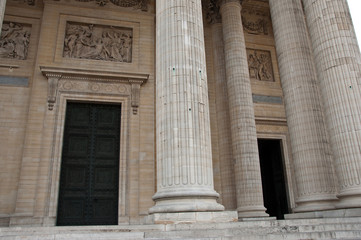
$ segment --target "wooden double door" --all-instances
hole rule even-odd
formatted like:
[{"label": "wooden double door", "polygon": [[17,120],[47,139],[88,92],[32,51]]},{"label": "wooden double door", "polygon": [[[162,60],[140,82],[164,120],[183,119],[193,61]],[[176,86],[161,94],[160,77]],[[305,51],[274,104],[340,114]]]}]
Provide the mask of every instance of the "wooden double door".
[{"label": "wooden double door", "polygon": [[119,162],[120,131],[121,105],[81,103],[75,103],[69,102],[67,106],[64,132],[58,205],[57,222],[57,226],[72,225],[116,225],[118,221]]}]

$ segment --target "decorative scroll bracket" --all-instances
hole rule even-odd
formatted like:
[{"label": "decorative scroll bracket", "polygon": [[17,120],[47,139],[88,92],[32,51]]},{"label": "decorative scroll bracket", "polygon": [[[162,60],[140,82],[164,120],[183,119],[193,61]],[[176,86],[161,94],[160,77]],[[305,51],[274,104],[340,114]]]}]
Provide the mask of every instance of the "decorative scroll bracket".
[{"label": "decorative scroll bracket", "polygon": [[61,74],[47,73],[45,73],[46,78],[47,76],[48,82],[48,96],[47,100],[48,104],[48,110],[53,110],[53,108],[56,102],[56,100],[58,89],[58,84],[59,80],[62,76]]},{"label": "decorative scroll bracket", "polygon": [[139,105],[140,97],[140,86],[141,86],[143,82],[139,80],[131,79],[129,81],[131,85],[131,105],[133,110],[133,114],[137,114]]},{"label": "decorative scroll bracket", "polygon": [[105,71],[87,70],[73,69],[50,67],[40,66],[40,69],[43,75],[47,78],[48,82],[48,109],[52,111],[56,102],[58,88],[58,84],[61,79],[69,79],[77,81],[100,82],[118,83],[131,84],[131,105],[133,112],[133,114],[137,114],[140,100],[140,89],[141,85],[145,83],[149,79],[149,74],[139,73],[130,73]]}]

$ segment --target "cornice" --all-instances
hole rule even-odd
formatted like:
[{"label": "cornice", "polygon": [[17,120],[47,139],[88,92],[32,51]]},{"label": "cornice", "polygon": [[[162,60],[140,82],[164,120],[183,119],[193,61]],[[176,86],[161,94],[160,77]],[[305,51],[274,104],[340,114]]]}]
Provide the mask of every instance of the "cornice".
[{"label": "cornice", "polygon": [[59,81],[64,80],[83,81],[97,83],[105,83],[110,84],[112,83],[121,84],[119,83],[128,84],[131,86],[131,103],[133,110],[133,114],[137,114],[140,101],[140,87],[149,79],[149,74],[141,73],[135,73],[117,72],[105,71],[89,70],[75,69],[54,67],[40,66],[40,69],[43,75],[47,78],[48,82],[48,97],[47,101],[49,110],[53,110],[56,103],[57,96],[59,91]]}]

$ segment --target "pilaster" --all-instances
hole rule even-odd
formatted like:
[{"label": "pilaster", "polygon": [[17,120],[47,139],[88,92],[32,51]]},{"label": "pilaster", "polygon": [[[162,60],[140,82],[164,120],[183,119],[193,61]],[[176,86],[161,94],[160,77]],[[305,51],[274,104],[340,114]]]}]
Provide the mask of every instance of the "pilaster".
[{"label": "pilaster", "polygon": [[361,55],[357,42],[346,0],[303,0],[308,28],[309,28],[315,60],[318,78],[320,83],[320,89],[325,109],[326,120],[335,162],[335,166],[338,179],[340,192],[338,196],[340,200],[336,207],[343,208],[361,207],[361,146],[361,87],[360,82],[361,76],[360,69]]}]

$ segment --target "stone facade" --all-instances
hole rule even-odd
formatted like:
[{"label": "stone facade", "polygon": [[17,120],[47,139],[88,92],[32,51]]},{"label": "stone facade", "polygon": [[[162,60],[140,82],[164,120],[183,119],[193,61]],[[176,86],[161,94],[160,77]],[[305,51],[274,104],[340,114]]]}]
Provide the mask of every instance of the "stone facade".
[{"label": "stone facade", "polygon": [[[127,224],[202,222],[226,222],[281,218],[272,211],[267,191],[279,195],[279,184],[284,185],[282,218],[310,218],[328,216],[334,217],[350,208],[359,214],[361,206],[360,100],[361,59],[346,0],[193,0],[37,0],[33,1],[7,0],[0,3],[1,34],[0,41],[0,207],[0,226],[53,226],[57,224],[59,191],[61,174],[67,102],[114,104],[121,105],[119,152],[118,211],[116,223]],[[276,154],[277,149],[278,170],[264,167],[267,161],[277,161],[263,156]],[[274,174],[278,182],[270,185],[266,181],[267,172]]]}]

